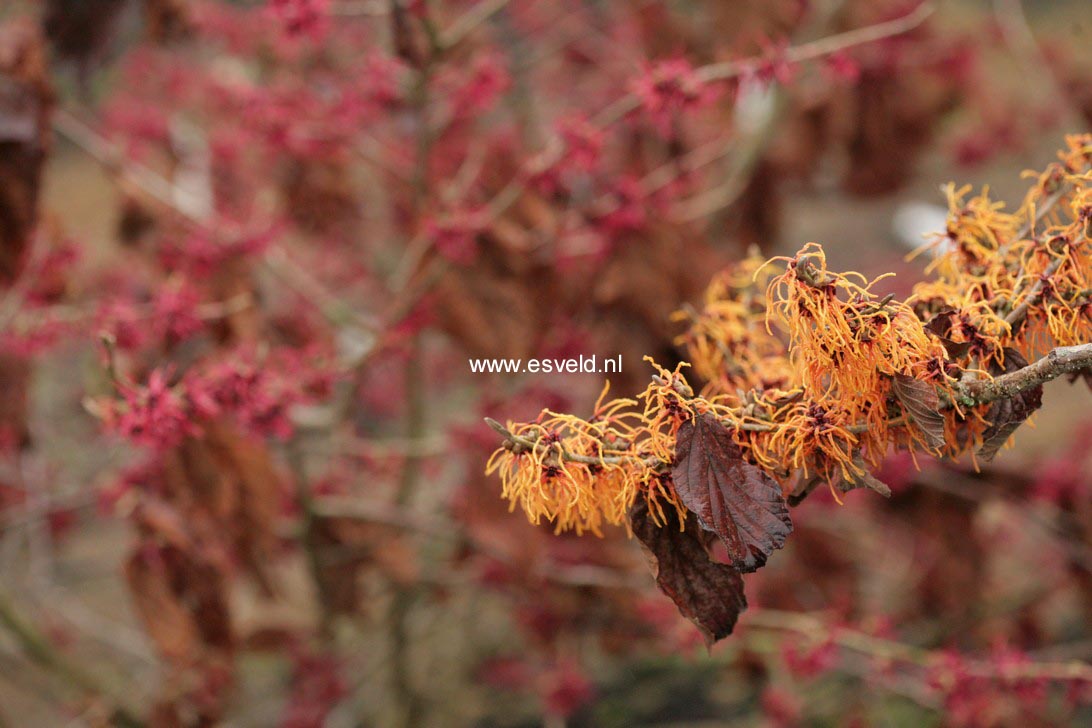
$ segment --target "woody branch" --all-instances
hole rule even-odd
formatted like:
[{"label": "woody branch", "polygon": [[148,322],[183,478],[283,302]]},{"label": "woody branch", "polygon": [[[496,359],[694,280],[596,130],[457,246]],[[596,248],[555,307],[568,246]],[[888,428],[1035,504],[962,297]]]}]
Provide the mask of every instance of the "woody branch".
[{"label": "woody branch", "polygon": [[[967,381],[961,384],[960,393],[973,405],[987,404],[997,400],[1011,398],[1061,376],[1092,368],[1092,343],[1052,349],[1047,355],[1023,368],[989,379]],[[588,464],[620,464],[637,460],[631,456],[621,455],[583,455],[570,453],[562,448],[558,453],[564,461]],[[515,447],[529,451],[546,446],[534,439],[514,434],[502,424],[490,418],[486,418],[486,423]],[[749,429],[770,429],[771,425],[749,423],[743,426]]]},{"label": "woody branch", "polygon": [[963,393],[977,404],[984,404],[1001,399],[1010,398],[1064,375],[1092,368],[1092,342],[1080,345],[1061,347],[1051,350],[1047,355],[1023,368],[991,379],[985,379],[968,382],[962,386]]}]

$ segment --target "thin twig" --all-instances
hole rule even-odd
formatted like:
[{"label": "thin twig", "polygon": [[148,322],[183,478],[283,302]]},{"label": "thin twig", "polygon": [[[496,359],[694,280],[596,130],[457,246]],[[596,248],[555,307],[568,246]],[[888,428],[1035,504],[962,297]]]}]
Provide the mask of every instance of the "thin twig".
[{"label": "thin twig", "polygon": [[[923,668],[928,668],[936,664],[939,654],[932,650],[879,637],[854,629],[828,625],[812,615],[769,609],[758,609],[748,614],[743,623],[746,627],[790,632],[809,637],[817,641],[828,641],[840,647],[884,660],[910,663]],[[1077,661],[1067,662],[1031,662],[1008,665],[1004,668],[1003,678],[1010,679],[1078,680],[1092,683],[1092,665]],[[996,666],[988,661],[970,658],[964,663],[967,673],[973,676],[986,678],[1002,676]]]},{"label": "thin twig", "polygon": [[1043,273],[1041,278],[1034,283],[1026,298],[1011,311],[1005,318],[1006,323],[1013,327],[1024,321],[1030,308],[1038,304],[1042,299],[1046,284],[1050,277],[1058,270],[1065,259],[1060,257],[1052,260]]},{"label": "thin twig", "polygon": [[440,35],[441,46],[445,49],[449,49],[457,44],[477,28],[503,9],[509,4],[510,0],[483,0],[475,5],[455,21],[445,30]]},{"label": "thin twig", "polygon": [[[1030,308],[1036,305],[1041,301],[1050,279],[1067,259],[1063,256],[1059,256],[1051,261],[1039,278],[1035,282],[1024,300],[1011,311],[1004,319],[1012,328],[1023,322]],[[1084,240],[1083,232],[1072,244],[1077,245]],[[1020,290],[1013,295],[1014,299],[1018,297]]]},{"label": "thin twig", "polygon": [[370,17],[383,17],[389,14],[388,6],[381,0],[339,0],[332,4],[329,11],[332,16],[347,17],[365,16]]},{"label": "thin twig", "polygon": [[1042,50],[1029,23],[1021,0],[993,0],[994,16],[1001,31],[1002,40],[1017,57],[1023,56],[1018,65],[1027,82],[1037,89],[1046,88],[1054,98],[1051,107],[1065,115],[1060,121],[1064,127],[1083,127],[1083,118],[1074,106],[1072,99],[1060,82],[1054,69]]},{"label": "thin twig", "polygon": [[4,594],[0,593],[0,624],[16,641],[30,660],[61,678],[86,696],[106,700],[111,707],[110,719],[113,724],[125,728],[138,728],[144,724],[134,710],[125,705],[120,696],[116,696],[100,683],[98,676],[71,662],[53,647],[47,639],[19,615],[13,604]]}]

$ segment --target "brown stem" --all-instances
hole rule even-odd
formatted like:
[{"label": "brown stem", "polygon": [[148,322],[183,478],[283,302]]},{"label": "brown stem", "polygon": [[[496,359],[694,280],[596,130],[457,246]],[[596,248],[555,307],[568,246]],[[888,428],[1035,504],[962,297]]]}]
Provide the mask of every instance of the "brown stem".
[{"label": "brown stem", "polygon": [[[391,641],[391,678],[395,712],[395,725],[408,727],[420,724],[424,707],[422,698],[413,683],[410,647],[409,618],[418,593],[411,587],[396,584],[385,616]],[[412,180],[412,208],[418,219],[430,199],[430,163],[434,132],[429,125],[430,91],[434,63],[444,49],[440,35],[427,16],[422,19],[431,48],[427,60],[419,72],[413,92],[414,109],[418,120],[415,168]],[[427,425],[422,338],[419,333],[411,338],[405,377],[406,397],[405,439],[412,441],[423,439]],[[404,461],[400,479],[394,495],[394,506],[404,510],[411,504],[420,480],[421,458],[415,453],[409,453]]]},{"label": "brown stem", "polygon": [[1018,370],[989,379],[977,380],[965,383],[961,386],[962,394],[977,404],[984,404],[997,400],[1010,398],[1064,375],[1092,367],[1092,343],[1053,349],[1044,357]]},{"label": "brown stem", "polygon": [[[989,379],[966,381],[961,384],[959,392],[963,398],[963,404],[970,406],[985,404],[1001,399],[1010,398],[1061,376],[1086,369],[1092,368],[1092,343],[1056,348],[1044,357],[1021,369]],[[545,445],[540,441],[515,434],[496,420],[486,417],[485,421],[488,426],[511,443],[530,451],[542,451],[547,448],[555,448],[564,461],[592,465],[599,464],[622,465],[629,464],[649,466],[666,465],[655,458],[641,458],[625,454],[595,456],[571,453],[555,443]],[[748,431],[767,432],[777,427],[777,423],[725,423],[730,427]],[[891,427],[904,424],[912,420],[906,416],[888,421]],[[869,427],[864,423],[847,428],[852,432],[865,432]]]},{"label": "brown stem", "polygon": [[546,445],[541,442],[513,433],[500,423],[492,418],[486,417],[485,422],[492,429],[514,445],[518,445],[526,451],[545,451],[551,448],[556,448],[563,461],[591,465],[619,465],[628,464],[653,466],[662,462],[656,458],[639,458],[635,456],[622,454],[597,456],[572,453],[560,447],[560,443]]},{"label": "brown stem", "polygon": [[1034,284],[1028,296],[1005,317],[1006,323],[1013,327],[1023,322],[1030,308],[1038,304],[1041,299],[1045,285],[1045,281],[1056,272],[1064,260],[1063,258],[1055,258],[1048,266],[1043,273],[1043,277]]},{"label": "brown stem", "polygon": [[471,33],[478,27],[505,8],[511,0],[481,0],[456,20],[445,30],[439,36],[441,46],[445,49],[449,49],[457,44]]},{"label": "brown stem", "polygon": [[[934,11],[930,2],[924,2],[909,13],[899,18],[829,36],[803,45],[788,48],[783,55],[789,63],[798,63],[823,57],[846,49],[903,34],[921,25]],[[742,75],[764,59],[759,58],[713,64],[699,69],[698,75],[705,82],[728,80]]]},{"label": "brown stem", "polygon": [[301,513],[299,536],[299,542],[306,556],[309,572],[317,594],[319,619],[318,630],[319,638],[325,642],[331,640],[334,614],[328,608],[332,603],[330,582],[326,575],[326,557],[323,551],[323,545],[318,527],[320,517],[314,507],[314,499],[306,467],[306,459],[302,449],[299,436],[288,442],[286,449],[286,458],[294,480],[296,501]]},{"label": "brown stem", "polygon": [[[1066,259],[1065,257],[1057,257],[1050,262],[1040,278],[1036,280],[1026,298],[1005,317],[1005,322],[1014,327],[1024,320],[1030,308],[1038,304],[1042,299],[1046,285],[1050,278],[1059,269]],[[1085,237],[1081,234],[1074,243],[1078,243]]]}]

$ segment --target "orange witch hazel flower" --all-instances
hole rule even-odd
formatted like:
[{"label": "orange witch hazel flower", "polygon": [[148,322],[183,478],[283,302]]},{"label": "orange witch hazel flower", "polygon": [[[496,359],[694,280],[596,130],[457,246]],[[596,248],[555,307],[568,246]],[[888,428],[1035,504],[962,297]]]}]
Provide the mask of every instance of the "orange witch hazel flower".
[{"label": "orange witch hazel flower", "polygon": [[[521,506],[533,524],[544,518],[555,524],[556,531],[573,530],[601,535],[602,524],[622,525],[635,501],[643,496],[656,520],[663,521],[665,504],[679,508],[667,474],[673,455],[674,436],[680,423],[694,414],[685,396],[693,394],[677,368],[673,373],[656,366],[658,377],[638,399],[605,400],[610,384],[605,385],[589,420],[544,410],[534,423],[507,425],[505,446],[494,452],[487,465],[487,474],[498,472],[502,480],[502,496]],[[635,410],[641,400],[645,403],[643,413]]]},{"label": "orange witch hazel flower", "polygon": [[688,306],[672,315],[673,320],[687,322],[688,328],[674,342],[686,349],[695,372],[718,392],[729,396],[741,391],[793,385],[794,374],[786,359],[786,343],[783,338],[770,332],[766,324],[766,286],[775,273],[754,247],[745,259],[714,277],[706,290],[700,311]]},{"label": "orange witch hazel flower", "polygon": [[[534,524],[545,518],[557,529],[601,534],[604,524],[626,526],[670,573],[658,569],[659,586],[713,639],[728,633],[745,605],[739,574],[759,568],[792,530],[786,505],[796,505],[816,486],[826,484],[839,502],[844,492],[863,486],[886,495],[891,491],[870,473],[891,450],[988,461],[1041,404],[1042,383],[1063,374],[1092,378],[1092,134],[1069,136],[1057,162],[1033,177],[1027,196],[1012,213],[985,191],[971,198],[969,188],[946,187],[950,211],[947,226],[930,245],[936,252],[923,280],[906,300],[876,292],[879,279],[830,269],[823,247],[809,242],[794,256],[763,260],[754,253],[713,279],[699,307],[686,307],[674,316],[687,327],[676,341],[689,359],[670,371],[653,363],[652,383],[635,399],[607,399],[605,387],[589,420],[545,411],[533,423],[490,424],[505,437],[486,468],[501,475],[503,496],[522,508]],[[691,593],[697,583],[728,592],[715,614]],[[729,562],[705,562],[713,538],[721,539]],[[697,394],[682,373],[689,364],[703,386]],[[680,553],[703,555],[680,575]]]}]

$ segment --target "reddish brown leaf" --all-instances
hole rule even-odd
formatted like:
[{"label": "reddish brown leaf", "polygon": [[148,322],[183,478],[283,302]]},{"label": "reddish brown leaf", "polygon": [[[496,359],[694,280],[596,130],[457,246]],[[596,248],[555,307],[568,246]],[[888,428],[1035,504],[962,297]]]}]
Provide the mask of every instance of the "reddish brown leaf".
[{"label": "reddish brown leaf", "polygon": [[651,519],[646,502],[640,499],[630,512],[632,530],[649,557],[652,570],[659,587],[677,606],[681,614],[691,620],[705,636],[708,645],[731,634],[738,617],[746,608],[743,580],[738,569],[711,560],[704,540],[705,536],[693,514],[688,514],[685,530],[681,530],[675,509],[665,509],[666,523],[660,527]]},{"label": "reddish brown leaf", "polygon": [[1068,375],[1068,382],[1071,384],[1081,379],[1089,389],[1092,390],[1092,368],[1088,369],[1085,369],[1074,372]]},{"label": "reddish brown leaf", "polygon": [[949,338],[953,327],[953,321],[957,312],[951,308],[946,308],[933,316],[925,325],[925,329],[937,337],[944,347],[950,358],[955,359],[960,359],[969,353],[971,346],[971,342],[957,342]]},{"label": "reddish brown leaf", "polygon": [[29,362],[25,359],[0,353],[0,450],[6,447],[24,447],[30,445],[30,433],[28,425],[28,398],[31,369]]},{"label": "reddish brown leaf", "polygon": [[190,35],[194,27],[194,10],[189,0],[144,0],[144,9],[146,33],[150,40],[161,43],[184,39]]},{"label": "reddish brown leaf", "polygon": [[42,172],[50,140],[50,117],[53,101],[44,46],[36,26],[27,19],[17,19],[0,24],[0,287],[10,284],[19,274],[24,264],[31,234],[37,223],[38,198]]},{"label": "reddish brown leaf", "polygon": [[190,610],[185,606],[184,599],[171,585],[171,575],[161,563],[138,552],[131,555],[125,565],[125,574],[137,613],[144,624],[153,643],[167,660],[182,662],[192,661],[199,650],[200,638],[199,629]]},{"label": "reddish brown leaf", "polygon": [[84,2],[74,3],[64,0],[48,0],[44,4],[42,25],[55,58],[75,64],[77,72],[77,81],[81,92],[87,92],[91,73],[108,59],[119,32],[128,4],[127,0],[88,0]]},{"label": "reddish brown leaf", "polygon": [[941,337],[940,341],[949,357],[953,359],[959,359],[969,354],[971,349],[971,342],[956,342],[950,339]]},{"label": "reddish brown leaf", "polygon": [[953,324],[953,317],[958,312],[953,308],[947,307],[933,315],[924,326],[926,330],[939,338],[947,338],[950,334]]},{"label": "reddish brown leaf", "polygon": [[779,484],[760,468],[744,460],[738,446],[733,442],[729,431],[711,414],[705,413],[682,424],[677,435],[673,480],[681,502],[696,515],[702,527],[717,534],[723,541],[734,566],[746,574],[761,567],[772,552],[782,547],[793,526]]},{"label": "reddish brown leaf", "polygon": [[419,29],[415,27],[413,14],[407,10],[406,2],[392,2],[391,7],[392,28],[395,50],[397,55],[412,67],[421,68],[425,63],[427,52],[424,47],[425,41]]},{"label": "reddish brown leaf", "polygon": [[[992,403],[985,417],[991,424],[983,434],[983,442],[977,453],[978,457],[987,462],[993,459],[997,452],[1021,424],[1042,405],[1042,397],[1043,389],[1041,385],[1023,392],[1011,398],[998,400]],[[1028,365],[1027,361],[1020,353],[1013,349],[1005,349],[1005,372],[1015,371]]]},{"label": "reddish brown leaf", "polygon": [[922,433],[931,449],[938,451],[945,445],[945,420],[940,411],[940,402],[935,387],[929,383],[901,374],[895,374],[892,383],[892,390],[904,413],[912,417],[914,423]]}]

